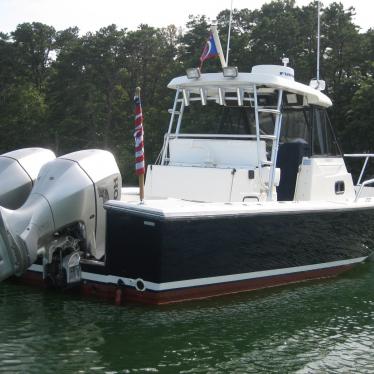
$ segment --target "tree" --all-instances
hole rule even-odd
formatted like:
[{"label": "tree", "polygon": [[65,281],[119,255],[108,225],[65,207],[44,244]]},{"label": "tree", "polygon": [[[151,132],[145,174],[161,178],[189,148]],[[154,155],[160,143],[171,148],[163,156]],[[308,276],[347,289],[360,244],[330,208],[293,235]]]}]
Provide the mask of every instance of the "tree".
[{"label": "tree", "polygon": [[[178,30],[173,24],[163,29],[141,24],[137,30],[118,29],[115,25],[109,25],[96,32],[80,35],[77,27],[59,31],[50,26],[39,23],[22,23],[10,34],[0,34],[0,152],[26,146],[47,146],[62,154],[86,148],[102,148],[110,150],[115,154],[127,181],[134,180],[133,107],[132,100],[136,86],[141,86],[144,118],[146,162],[154,162],[162,145],[163,135],[167,129],[169,116],[166,110],[172,103],[174,93],[166,87],[173,77],[185,74],[186,68],[198,66],[201,54],[208,37],[211,21],[204,15],[190,16],[185,30]],[[362,34],[353,21],[354,8],[345,9],[340,3],[333,3],[321,10],[321,77],[327,81],[327,93],[333,100],[334,106],[331,110],[331,118],[346,150],[357,150],[362,143],[369,150],[372,140],[370,123],[374,120],[370,105],[374,72],[374,29]],[[280,64],[283,54],[290,58],[290,67],[295,68],[297,80],[307,84],[316,75],[316,54],[317,0],[299,8],[293,0],[275,0],[256,10],[234,9],[230,47],[230,65],[238,66],[240,71],[250,71],[251,66],[258,64]],[[226,9],[217,14],[217,23],[224,51],[226,50],[230,10]],[[204,61],[203,72],[221,71],[219,58]],[[192,121],[190,131],[196,130],[202,124]]]},{"label": "tree", "polygon": [[9,35],[2,34],[0,40],[0,76],[1,80],[0,89],[0,130],[2,134],[0,142],[0,149],[5,150],[27,146],[48,144],[48,133],[46,119],[47,108],[45,101],[44,88],[46,84],[50,60],[49,54],[52,47],[54,29],[38,23],[31,24],[20,24],[15,31]]},{"label": "tree", "polygon": [[56,33],[54,28],[43,24],[33,22],[35,23],[26,23],[20,24],[12,34],[14,44],[18,51],[19,65],[22,69],[25,77],[29,77],[39,91],[42,92],[44,87],[48,72],[48,67],[50,66],[52,59],[51,53],[53,49]]},{"label": "tree", "polygon": [[359,87],[353,95],[352,97],[350,109],[345,112],[346,120],[346,125],[343,131],[346,149],[350,152],[373,152],[374,136],[374,108],[373,104],[374,90],[374,77],[369,77],[364,79],[360,82]]}]

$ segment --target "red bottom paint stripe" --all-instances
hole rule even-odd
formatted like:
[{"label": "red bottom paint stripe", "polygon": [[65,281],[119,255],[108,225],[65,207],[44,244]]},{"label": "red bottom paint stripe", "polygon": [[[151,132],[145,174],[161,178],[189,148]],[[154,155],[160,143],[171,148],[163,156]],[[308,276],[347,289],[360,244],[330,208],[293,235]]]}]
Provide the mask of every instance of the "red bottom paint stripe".
[{"label": "red bottom paint stripe", "polygon": [[348,265],[340,267],[331,268],[298,273],[246,280],[242,281],[203,286],[160,292],[150,292],[148,291],[140,292],[130,288],[125,290],[124,300],[153,304],[165,304],[220,296],[273,287],[294,283],[315,279],[333,277],[353,267],[355,265]]},{"label": "red bottom paint stripe", "polygon": [[[113,284],[107,284],[88,281],[83,281],[80,286],[71,290],[73,292],[78,292],[85,296],[92,296],[102,299],[112,301],[119,305],[128,302],[137,302],[149,304],[165,304],[213,297],[278,286],[309,280],[336,276],[342,272],[352,268],[354,264],[342,266],[308,271],[297,273],[279,275],[233,282],[193,287],[172,290],[159,292],[151,291],[147,291],[142,292],[130,287],[119,287]],[[36,285],[46,287],[41,274],[33,271],[28,271],[20,278],[15,278],[20,282],[32,285]]]}]

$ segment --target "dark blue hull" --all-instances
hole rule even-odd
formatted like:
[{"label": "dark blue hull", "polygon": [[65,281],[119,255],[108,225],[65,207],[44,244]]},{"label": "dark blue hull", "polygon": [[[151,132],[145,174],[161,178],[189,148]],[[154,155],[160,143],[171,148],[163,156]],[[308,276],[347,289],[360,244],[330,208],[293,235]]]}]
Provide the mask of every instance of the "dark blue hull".
[{"label": "dark blue hull", "polygon": [[[319,211],[259,214],[217,215],[190,218],[180,217],[168,218],[136,212],[116,207],[107,207],[107,235],[105,263],[96,264],[82,261],[83,281],[80,287],[86,293],[113,299],[118,303],[128,300],[159,304],[239,292],[312,279],[333,276],[363,261],[373,252],[374,209]],[[33,278],[41,278],[41,265],[34,267]]]},{"label": "dark blue hull", "polygon": [[324,263],[368,256],[374,247],[374,209],[325,212],[317,212],[258,215],[216,216],[189,219],[179,218],[170,219],[141,216],[124,210],[108,209],[107,251],[106,266],[109,273],[131,278],[141,278],[152,282],[159,283],[243,273],[254,272]]}]

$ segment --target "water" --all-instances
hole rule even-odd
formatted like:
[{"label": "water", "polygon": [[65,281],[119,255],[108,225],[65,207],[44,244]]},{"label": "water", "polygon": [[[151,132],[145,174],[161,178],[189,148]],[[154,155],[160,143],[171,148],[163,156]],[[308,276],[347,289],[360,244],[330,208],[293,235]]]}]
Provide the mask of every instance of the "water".
[{"label": "water", "polygon": [[350,272],[335,279],[311,282],[279,288],[214,299],[160,307],[131,305],[118,307],[87,299],[6,283],[0,284],[0,372],[11,373],[192,373],[374,373],[374,261],[360,266]]}]

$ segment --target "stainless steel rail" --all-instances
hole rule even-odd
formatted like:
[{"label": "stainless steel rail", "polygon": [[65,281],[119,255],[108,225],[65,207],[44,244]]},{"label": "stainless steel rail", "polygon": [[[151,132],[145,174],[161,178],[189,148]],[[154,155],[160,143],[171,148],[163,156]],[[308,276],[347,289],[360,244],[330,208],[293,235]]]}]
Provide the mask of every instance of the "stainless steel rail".
[{"label": "stainless steel rail", "polygon": [[344,157],[351,158],[365,158],[365,160],[362,168],[360,174],[359,178],[357,182],[357,186],[359,186],[362,178],[364,174],[369,159],[374,157],[374,154],[370,154],[369,153],[365,154],[344,154]]},{"label": "stainless steel rail", "polygon": [[[169,135],[169,139],[178,138],[212,138],[219,139],[217,138],[224,139],[256,139],[256,135],[252,135],[248,134],[249,135],[239,134],[196,134],[181,133],[177,134],[171,134]],[[266,135],[260,134],[260,139],[267,140],[273,140],[275,136],[271,135]]]},{"label": "stainless steel rail", "polygon": [[374,154],[368,153],[364,154],[344,154],[344,157],[351,158],[365,158],[365,160],[358,179],[356,186],[359,186],[360,188],[356,194],[355,200],[353,201],[357,202],[360,196],[364,186],[374,183],[374,179],[370,179],[365,181],[361,183],[361,181],[365,172],[369,159],[374,157]]},{"label": "stainless steel rail", "polygon": [[360,188],[358,192],[357,191],[356,196],[354,202],[357,202],[360,196],[364,186],[366,186],[366,185],[374,183],[374,179],[370,179],[365,181],[360,185]]}]

